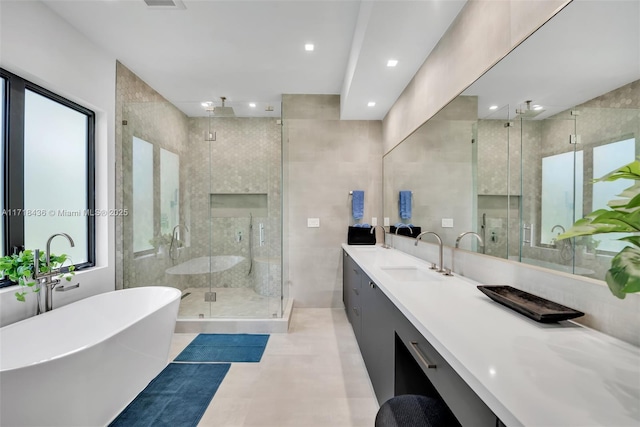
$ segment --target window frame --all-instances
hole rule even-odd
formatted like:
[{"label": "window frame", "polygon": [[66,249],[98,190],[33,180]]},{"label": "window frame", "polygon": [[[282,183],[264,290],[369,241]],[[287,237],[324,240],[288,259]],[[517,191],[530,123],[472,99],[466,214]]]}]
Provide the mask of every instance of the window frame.
[{"label": "window frame", "polygon": [[[17,210],[21,212],[24,208],[24,157],[25,90],[29,90],[87,116],[87,156],[86,160],[87,198],[87,212],[95,213],[95,115],[93,111],[4,69],[0,67],[0,77],[5,78],[5,97],[0,102],[4,102],[4,117],[0,118],[4,123],[4,134],[0,135],[4,155],[2,167],[3,181],[3,214],[8,210]],[[25,236],[23,215],[2,215],[2,222],[4,241],[0,243],[7,255],[24,250],[24,242]],[[87,262],[75,264],[76,271],[95,266],[95,215],[86,215],[87,245]],[[0,288],[15,285],[6,279],[1,279]]]}]

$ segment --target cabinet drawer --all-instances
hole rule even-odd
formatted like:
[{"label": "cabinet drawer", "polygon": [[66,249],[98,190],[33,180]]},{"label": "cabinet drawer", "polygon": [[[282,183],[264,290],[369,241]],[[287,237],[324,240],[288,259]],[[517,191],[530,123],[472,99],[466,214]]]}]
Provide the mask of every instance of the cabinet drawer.
[{"label": "cabinet drawer", "polygon": [[404,319],[402,327],[396,330],[396,333],[408,351],[455,416],[462,426],[489,426],[494,427],[496,423],[496,416],[472,390],[414,326],[408,320]]}]

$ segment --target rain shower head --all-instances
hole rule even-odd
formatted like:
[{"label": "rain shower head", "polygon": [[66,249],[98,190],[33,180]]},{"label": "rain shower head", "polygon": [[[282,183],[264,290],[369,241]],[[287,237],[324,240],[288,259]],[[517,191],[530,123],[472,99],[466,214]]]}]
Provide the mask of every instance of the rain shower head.
[{"label": "rain shower head", "polygon": [[522,118],[533,118],[537,116],[545,111],[541,106],[536,105],[531,108],[532,100],[527,100],[526,103],[526,108],[521,108],[516,110],[517,117]]},{"label": "rain shower head", "polygon": [[235,117],[235,113],[232,107],[226,107],[225,105],[226,97],[221,97],[222,105],[219,107],[216,106],[214,109],[214,116],[217,117]]}]

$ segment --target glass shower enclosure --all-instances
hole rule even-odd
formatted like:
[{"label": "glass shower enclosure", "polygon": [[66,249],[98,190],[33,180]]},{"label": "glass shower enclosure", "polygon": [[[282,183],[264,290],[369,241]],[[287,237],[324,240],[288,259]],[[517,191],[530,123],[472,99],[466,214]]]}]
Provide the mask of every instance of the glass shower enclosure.
[{"label": "glass shower enclosure", "polygon": [[123,265],[119,276],[122,288],[146,286],[170,286],[182,290],[179,319],[248,318],[254,319],[277,318],[283,316],[282,245],[282,141],[280,121],[270,117],[188,117],[167,101],[122,104],[121,151],[122,206],[128,210],[121,223]]}]

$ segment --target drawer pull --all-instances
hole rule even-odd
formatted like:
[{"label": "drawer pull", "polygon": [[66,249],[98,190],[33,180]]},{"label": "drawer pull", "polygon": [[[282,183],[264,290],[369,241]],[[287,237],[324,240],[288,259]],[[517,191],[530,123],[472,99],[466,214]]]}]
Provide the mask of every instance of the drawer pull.
[{"label": "drawer pull", "polygon": [[428,369],[435,369],[437,365],[429,361],[420,349],[417,341],[411,341],[411,344],[420,360]]},{"label": "drawer pull", "polygon": [[359,293],[358,289],[354,287],[353,290],[356,295],[359,295]]},{"label": "drawer pull", "polygon": [[375,289],[375,283],[371,281],[369,281],[369,285],[371,289]]}]

